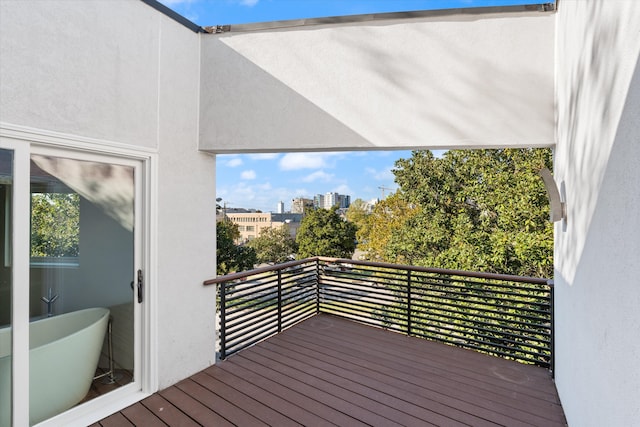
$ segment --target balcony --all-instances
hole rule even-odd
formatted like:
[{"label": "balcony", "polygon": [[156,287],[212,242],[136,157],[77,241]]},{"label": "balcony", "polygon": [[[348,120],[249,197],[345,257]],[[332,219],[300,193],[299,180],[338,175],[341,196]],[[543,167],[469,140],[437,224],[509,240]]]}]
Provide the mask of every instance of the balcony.
[{"label": "balcony", "polygon": [[158,424],[179,425],[528,425],[567,425],[552,379],[553,357],[553,284],[545,279],[413,267],[318,257],[221,277],[205,282],[219,287],[219,363],[106,419],[96,425]]}]

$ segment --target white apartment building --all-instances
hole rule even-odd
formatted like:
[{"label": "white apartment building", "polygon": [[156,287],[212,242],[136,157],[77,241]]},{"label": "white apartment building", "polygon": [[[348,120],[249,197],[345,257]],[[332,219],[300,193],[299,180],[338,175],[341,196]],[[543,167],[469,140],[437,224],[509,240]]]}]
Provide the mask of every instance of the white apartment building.
[{"label": "white apartment building", "polygon": [[317,208],[331,209],[332,207],[337,206],[342,209],[348,208],[350,204],[350,195],[342,195],[336,192],[328,192],[323,195],[317,194],[314,198],[314,207]]}]

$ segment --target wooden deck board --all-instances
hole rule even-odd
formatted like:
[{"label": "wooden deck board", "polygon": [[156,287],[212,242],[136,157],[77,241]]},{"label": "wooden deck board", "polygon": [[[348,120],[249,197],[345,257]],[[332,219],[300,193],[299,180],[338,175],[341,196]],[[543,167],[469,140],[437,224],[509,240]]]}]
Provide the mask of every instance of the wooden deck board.
[{"label": "wooden deck board", "polygon": [[[326,334],[321,327],[314,329],[307,325],[303,325],[292,332],[292,335],[305,333],[314,342],[321,338],[340,344],[342,348],[353,348],[358,353],[374,352],[379,360],[390,360],[397,366],[403,366],[411,372],[415,372],[416,367],[427,369],[429,375],[436,373],[441,375],[450,374],[447,380],[452,380],[454,375],[461,379],[474,379],[484,383],[506,389],[509,394],[515,390],[522,392],[529,392],[532,396],[543,399],[549,398],[557,404],[557,395],[548,380],[548,372],[543,369],[531,370],[529,365],[516,364],[505,359],[483,355],[476,352],[425,340],[418,340],[387,331],[381,331],[373,337],[357,324],[339,319],[334,319],[342,330],[339,338],[334,334]],[[527,384],[513,384],[493,375],[488,375],[489,371],[494,371],[502,368],[517,376],[519,372],[526,372]]]},{"label": "wooden deck board", "polygon": [[357,418],[357,414],[351,415],[357,409],[348,402],[338,399],[307,385],[296,379],[271,370],[269,367],[256,363],[240,354],[235,357],[233,362],[244,369],[255,373],[262,376],[283,392],[284,396],[296,396],[305,400],[307,408],[328,421],[337,425],[345,425],[357,427],[364,427],[368,425]]},{"label": "wooden deck board", "polygon": [[328,315],[318,315],[235,355],[100,422],[102,426],[115,425],[120,421],[134,425],[239,425],[244,426],[263,425],[286,426],[306,425],[379,426],[467,425],[480,426],[565,426],[566,422],[554,385],[547,370],[434,342],[409,337]]},{"label": "wooden deck board", "polygon": [[[381,357],[376,349],[385,346],[385,342],[376,342],[374,347],[368,347],[351,335],[341,347],[342,355],[327,349],[336,347],[340,342],[335,341],[324,341],[318,333],[306,335],[299,330],[286,336],[275,337],[264,344],[274,347],[293,348],[314,356],[315,361],[330,360],[337,361],[341,364],[354,363],[346,371],[346,375],[363,367],[372,370],[378,378],[390,376],[397,379],[396,383],[400,388],[428,399],[443,400],[453,400],[457,407],[466,402],[508,415],[518,412],[524,408],[535,418],[539,412],[551,411],[555,406],[544,401],[538,403],[530,399],[528,395],[524,396],[508,383],[505,391],[502,386],[505,380],[494,376],[494,371],[490,370],[491,374],[478,386],[468,382],[465,377],[454,373],[459,379],[455,382],[451,377],[439,378],[441,374],[452,367],[446,365],[434,368],[425,375],[423,370],[430,367],[431,359],[423,356],[420,360],[414,360],[409,364],[403,365],[399,354],[391,358]],[[505,361],[510,369],[515,369],[517,374],[523,370],[530,373],[526,377],[542,372],[551,386],[546,370]],[[465,367],[480,365],[476,369],[486,369],[486,365],[496,362],[497,358],[472,352],[476,360],[474,364]],[[475,380],[482,378],[474,373]],[[517,422],[510,415],[511,423]],[[459,353],[459,348],[450,348]],[[471,413],[480,414],[471,408]],[[342,332],[346,326],[341,324]],[[454,364],[454,368],[462,369]],[[543,423],[544,417],[538,421]],[[419,391],[424,387],[424,392]],[[456,404],[455,399],[460,399]],[[440,346],[438,343],[430,343]]]},{"label": "wooden deck board", "polygon": [[[431,381],[440,378],[446,383],[454,382],[466,387],[473,385],[484,391],[494,390],[503,396],[508,396],[516,392],[541,400],[557,404],[558,400],[553,385],[549,380],[548,371],[502,359],[434,342],[413,339],[409,337],[396,337],[395,333],[384,331],[376,336],[374,342],[368,336],[364,342],[356,336],[349,334],[347,330],[350,326],[347,321],[339,326],[343,335],[339,341],[333,336],[323,336],[321,331],[307,331],[305,336],[301,335],[306,332],[300,328],[285,336],[274,337],[274,339],[289,339],[303,346],[303,341],[313,344],[327,339],[332,345],[340,344],[345,354],[349,354],[359,361],[363,355],[365,360],[371,360],[371,356],[375,354],[374,360],[379,364],[391,365],[393,372],[406,372],[412,375],[422,374]],[[400,348],[403,343],[412,344],[422,344],[418,347]],[[428,353],[429,347],[435,347],[436,353]],[[397,338],[405,338],[402,340],[393,340]],[[342,318],[336,320],[343,323]]]},{"label": "wooden deck board", "polygon": [[144,427],[160,427],[168,425],[159,418],[145,406],[141,404],[133,405],[120,412],[130,422],[135,426]]},{"label": "wooden deck board", "polygon": [[[347,362],[334,360],[338,365],[325,364],[320,360],[312,366],[316,367],[324,365],[323,378],[332,384],[349,389],[359,389],[363,396],[370,401],[369,406],[374,405],[370,410],[378,409],[384,411],[399,409],[412,416],[420,418],[424,421],[435,422],[439,424],[456,420],[466,424],[477,426],[489,426],[499,422],[514,426],[518,425],[518,421],[512,418],[503,416],[497,412],[471,405],[461,400],[456,400],[440,394],[438,389],[431,390],[427,387],[417,386],[401,379],[396,379],[377,370],[376,378],[372,378],[367,374],[357,374],[362,370],[361,366],[351,365]],[[296,354],[284,351],[279,353],[285,358],[296,359]],[[429,406],[424,406],[425,401],[430,401]],[[444,418],[434,414],[441,414]],[[307,372],[312,371],[308,367]]]},{"label": "wooden deck board", "polygon": [[124,415],[120,412],[112,415],[101,421],[100,424],[103,427],[121,427],[131,426],[135,425],[128,421]]},{"label": "wooden deck board", "polygon": [[[293,391],[304,394],[344,413],[367,425],[394,425],[389,413],[385,413],[386,417],[370,409],[370,399],[361,400],[357,393],[350,393],[346,390],[333,387],[323,378],[319,378],[292,367],[288,364],[283,364],[262,355],[266,350],[262,348],[259,354],[253,353],[245,354],[241,356],[263,366],[268,370],[272,371],[275,376],[290,377],[296,381],[289,381]],[[419,422],[419,418],[414,418],[413,423]]]},{"label": "wooden deck board", "polygon": [[203,371],[191,377],[191,379],[203,387],[237,406],[268,425],[273,425],[282,427],[299,426],[300,424],[293,421],[293,420],[274,410],[270,407],[250,397],[231,386],[222,382],[214,377],[207,375]]},{"label": "wooden deck board", "polygon": [[[283,366],[292,370],[289,372],[299,378],[306,378],[306,383],[338,398],[352,403],[363,408],[368,408],[373,414],[381,416],[374,419],[370,418],[374,425],[383,423],[388,426],[405,425],[421,421],[393,406],[394,402],[389,402],[382,398],[375,401],[375,405],[371,406],[371,391],[360,385],[327,370],[320,369],[310,364],[305,364],[296,360],[295,355],[285,352],[270,352],[274,357],[286,362]],[[261,351],[270,354],[269,350],[263,347]]]},{"label": "wooden deck board", "polygon": [[277,408],[280,413],[296,421],[302,425],[329,425],[325,420],[307,411],[288,400],[267,392],[253,383],[243,377],[232,375],[234,374],[221,368],[218,366],[212,366],[203,372],[240,391],[272,408]]},{"label": "wooden deck board", "polygon": [[176,387],[188,395],[193,397],[202,404],[212,411],[220,414],[224,414],[224,418],[234,425],[243,425],[266,426],[267,424],[243,409],[240,405],[230,402],[211,392],[194,381],[190,379],[177,383]]},{"label": "wooden deck board", "polygon": [[[195,426],[202,425],[206,425],[226,427],[234,425],[217,412],[211,410],[186,393],[176,386],[165,389],[160,392],[165,398],[182,411],[189,416],[189,420],[182,420],[184,426],[191,425]],[[169,423],[171,426],[175,423]]]},{"label": "wooden deck board", "polygon": [[[173,404],[162,395],[157,393],[143,400],[139,403],[168,425],[173,426],[187,427],[198,426],[198,424],[189,416],[185,413],[185,409],[191,413],[196,412],[183,402],[179,401],[177,407]],[[168,390],[170,395],[172,390]]]}]

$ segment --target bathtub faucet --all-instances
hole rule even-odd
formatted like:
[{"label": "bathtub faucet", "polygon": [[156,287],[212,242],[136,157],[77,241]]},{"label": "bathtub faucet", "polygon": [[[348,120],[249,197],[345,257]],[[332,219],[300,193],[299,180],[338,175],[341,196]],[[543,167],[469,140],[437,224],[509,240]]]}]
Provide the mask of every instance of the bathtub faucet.
[{"label": "bathtub faucet", "polygon": [[56,294],[52,296],[52,290],[50,287],[48,290],[48,297],[41,297],[41,300],[47,304],[47,317],[51,317],[53,315],[52,311],[52,307],[53,303],[57,300],[58,296],[58,294]]}]

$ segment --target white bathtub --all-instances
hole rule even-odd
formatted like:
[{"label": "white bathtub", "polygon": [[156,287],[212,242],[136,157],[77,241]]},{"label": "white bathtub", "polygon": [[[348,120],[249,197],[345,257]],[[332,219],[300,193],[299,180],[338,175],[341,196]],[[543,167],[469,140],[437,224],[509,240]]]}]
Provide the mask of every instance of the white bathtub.
[{"label": "white bathtub", "polygon": [[[84,398],[89,390],[98,362],[109,318],[109,310],[105,308],[91,308],[30,322],[30,423],[35,424],[58,414],[74,406]],[[2,328],[0,332],[0,427],[10,426],[9,412],[11,383],[10,328]]]}]

